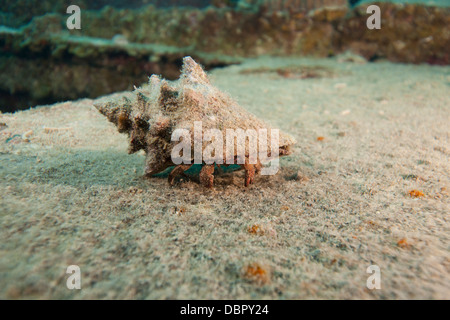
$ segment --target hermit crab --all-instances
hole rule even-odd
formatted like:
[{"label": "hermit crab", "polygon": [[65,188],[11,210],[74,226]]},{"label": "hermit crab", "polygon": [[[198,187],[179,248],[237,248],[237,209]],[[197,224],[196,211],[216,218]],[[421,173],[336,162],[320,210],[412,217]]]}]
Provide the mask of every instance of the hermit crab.
[{"label": "hermit crab", "polygon": [[[151,76],[148,84],[134,90],[131,96],[120,99],[110,99],[94,106],[116,126],[119,132],[129,134],[129,154],[142,150],[146,153],[145,165],[145,176],[150,177],[174,166],[168,177],[169,183],[173,184],[177,176],[181,175],[194,164],[202,164],[199,176],[201,184],[209,188],[213,187],[215,168],[238,164],[245,172],[245,186],[252,184],[257,174],[264,170],[263,163],[291,153],[290,147],[295,143],[294,138],[271,127],[241,107],[230,97],[213,86],[204,70],[190,57],[184,57],[180,79],[173,82],[162,79],[156,75]],[[239,135],[244,134],[243,140]],[[263,153],[266,157],[259,157]],[[256,146],[253,152],[252,146]]]}]

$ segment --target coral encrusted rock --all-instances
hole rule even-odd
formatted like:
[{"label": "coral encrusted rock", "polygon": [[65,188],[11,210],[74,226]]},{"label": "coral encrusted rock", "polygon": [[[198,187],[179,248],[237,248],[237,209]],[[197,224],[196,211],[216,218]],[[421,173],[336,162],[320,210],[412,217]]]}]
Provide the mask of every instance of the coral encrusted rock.
[{"label": "coral encrusted rock", "polygon": [[[271,127],[241,107],[231,98],[213,86],[204,70],[190,57],[184,57],[181,78],[173,83],[155,75],[151,76],[149,84],[135,90],[130,98],[114,99],[95,105],[98,110],[117,126],[119,132],[129,134],[129,154],[143,149],[146,154],[145,175],[150,176],[159,173],[172,166],[176,166],[169,175],[169,182],[173,183],[176,176],[182,174],[194,164],[202,164],[199,181],[206,187],[213,188],[214,168],[238,163],[245,171],[245,187],[254,182],[255,175],[265,169],[261,164],[290,153],[290,148],[295,142],[294,138]],[[180,149],[180,160],[174,160],[173,154],[174,148]],[[246,134],[242,141],[231,133],[242,133]],[[211,157],[202,158],[205,154]],[[278,136],[278,141],[272,138]],[[265,152],[266,157],[260,157]]]}]

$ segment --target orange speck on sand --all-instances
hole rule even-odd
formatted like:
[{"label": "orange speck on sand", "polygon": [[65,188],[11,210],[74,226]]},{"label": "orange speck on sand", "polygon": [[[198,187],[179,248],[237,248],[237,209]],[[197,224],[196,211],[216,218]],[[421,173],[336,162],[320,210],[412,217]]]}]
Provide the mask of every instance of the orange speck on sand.
[{"label": "orange speck on sand", "polygon": [[254,225],[247,228],[249,229],[247,229],[249,233],[254,234],[261,233],[262,230],[261,229],[259,225],[257,224]]},{"label": "orange speck on sand", "polygon": [[370,227],[375,229],[379,227],[379,226],[376,222],[372,221],[367,221],[367,223],[369,226]]},{"label": "orange speck on sand", "polygon": [[414,190],[410,190],[409,193],[410,196],[416,198],[425,196],[423,195],[425,194],[421,191],[413,189]]},{"label": "orange speck on sand", "polygon": [[397,242],[397,245],[402,248],[406,248],[410,247],[410,245],[407,240],[406,238],[403,238]]},{"label": "orange speck on sand", "polygon": [[286,211],[290,210],[289,209],[289,207],[287,206],[283,206],[282,205],[281,210]]},{"label": "orange speck on sand", "polygon": [[324,141],[325,139],[326,138],[322,136],[318,136],[320,137],[317,137],[317,141]]},{"label": "orange speck on sand", "polygon": [[257,263],[255,263],[248,265],[244,270],[244,277],[260,284],[264,284],[269,282],[269,274],[268,269],[264,267]]}]

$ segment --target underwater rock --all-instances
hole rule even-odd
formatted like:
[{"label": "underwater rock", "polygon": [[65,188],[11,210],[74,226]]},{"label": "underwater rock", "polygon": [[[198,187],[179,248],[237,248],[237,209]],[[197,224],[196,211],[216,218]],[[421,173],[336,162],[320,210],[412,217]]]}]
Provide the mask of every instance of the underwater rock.
[{"label": "underwater rock", "polygon": [[381,29],[375,32],[366,28],[366,13],[368,5],[364,3],[356,7],[346,19],[340,21],[333,36],[333,48],[338,52],[349,50],[371,61],[379,59],[387,59],[393,62],[420,63],[425,63],[443,65],[448,65],[450,61],[449,49],[450,45],[450,39],[448,28],[450,21],[450,8],[446,7],[428,6],[417,4],[400,4],[383,2],[378,4],[382,13]]},{"label": "underwater rock", "polygon": [[[170,82],[154,75],[150,78],[149,85],[141,88],[136,88],[131,98],[123,98],[123,100],[113,100],[94,105],[98,110],[117,126],[119,132],[129,134],[129,154],[134,153],[140,150],[144,150],[146,154],[145,175],[151,176],[161,172],[169,167],[177,165],[169,175],[169,182],[173,183],[176,176],[182,174],[192,166],[192,159],[198,164],[197,149],[201,152],[200,157],[205,154],[205,149],[212,145],[213,139],[198,139],[198,129],[203,138],[208,131],[215,130],[214,141],[220,137],[228,143],[214,150],[214,162],[203,161],[200,176],[201,183],[207,187],[213,187],[214,171],[215,165],[222,165],[226,166],[230,164],[228,137],[229,130],[237,131],[239,130],[255,132],[265,128],[265,138],[273,135],[274,129],[245,110],[227,95],[213,86],[204,70],[190,57],[184,57],[181,78],[175,82]],[[250,146],[246,148],[246,136],[243,141],[244,153],[238,153],[239,147],[239,140],[233,137],[231,159],[240,165],[245,171],[245,187],[254,182],[255,175],[262,169],[261,158],[256,162],[251,162],[250,136],[248,136]],[[272,139],[267,139],[266,143],[270,151],[271,158],[290,154],[290,147],[295,143],[295,139],[286,134],[279,132],[277,149],[273,149]],[[190,139],[189,147],[189,154],[185,154],[183,148],[183,164],[173,162],[172,152],[179,143],[173,140],[173,133],[177,130],[184,130],[183,142]],[[260,144],[258,150],[262,152]],[[223,161],[216,161],[219,157]],[[223,160],[227,159],[226,164]]]},{"label": "underwater rock", "polygon": [[[83,30],[73,30],[68,34],[79,37],[111,39],[118,34],[122,35],[128,40],[130,48],[138,44],[154,44],[189,48],[197,52],[203,52],[240,57],[250,57],[260,55],[311,55],[324,57],[336,55],[350,50],[370,61],[383,58],[397,62],[449,64],[448,48],[449,44],[448,27],[450,16],[448,7],[426,6],[424,4],[404,5],[393,3],[379,3],[383,18],[381,30],[369,30],[366,25],[368,16],[365,3],[350,9],[344,0],[315,1],[293,0],[287,1],[247,0],[258,9],[270,4],[269,9],[260,11],[234,9],[227,6],[223,8],[211,7],[205,10],[183,7],[172,10],[158,8],[151,5],[134,10],[121,10],[110,6],[98,11],[87,11],[83,13]],[[0,32],[0,44],[3,40],[8,53],[37,56],[41,53],[51,53],[52,58],[60,52],[60,46],[66,46],[70,41],[61,26],[65,24],[66,15],[55,14],[34,18],[28,25],[16,30],[19,34],[11,40],[11,35]],[[83,58],[98,60],[97,50],[82,50]],[[133,56],[134,47],[131,49],[129,54]],[[191,51],[186,51],[184,55],[191,55]],[[240,4],[247,1],[231,2]]]},{"label": "underwater rock", "polygon": [[201,62],[208,70],[217,66],[222,66],[239,63],[241,59],[214,54],[199,52],[187,47],[174,47],[162,45],[129,43],[125,36],[118,34],[110,39],[87,37],[71,36],[57,33],[28,36],[29,29],[20,30],[0,27],[0,87],[0,111],[5,112],[11,112],[39,105],[51,104],[60,101],[73,100],[81,98],[95,98],[106,94],[133,89],[133,84],[139,85],[147,81],[147,74],[160,74],[171,80],[177,79],[180,74],[179,68],[184,56],[189,55]]},{"label": "underwater rock", "polygon": [[331,7],[348,7],[348,3],[347,0],[324,0],[320,1],[302,0],[242,0],[237,3],[240,8],[254,8],[263,9],[270,12],[284,11],[295,12],[308,12],[313,10]]},{"label": "underwater rock", "polygon": [[367,61],[363,56],[353,53],[350,50],[336,56],[337,61],[340,62],[350,62],[358,64],[363,64],[367,63]]},{"label": "underwater rock", "polygon": [[194,57],[209,69],[240,62],[241,57],[253,57],[262,55],[301,56],[308,55],[322,57],[336,56],[348,51],[370,61],[386,59],[393,62],[424,63],[443,65],[450,64],[449,46],[450,7],[428,6],[421,4],[378,3],[382,13],[381,30],[371,30],[367,28],[367,2],[350,8],[339,1],[269,0],[248,0],[249,4],[259,5],[250,10],[239,9],[239,5],[248,2],[229,0],[235,6],[222,8],[210,7],[204,10],[190,7],[178,7],[174,9],[162,9],[153,5],[143,6],[138,9],[121,9],[107,6],[100,10],[83,10],[82,30],[68,30],[64,28],[67,16],[61,12],[34,17],[30,23],[16,29],[0,26],[0,111],[9,112],[43,104],[88,97],[93,98],[117,91],[130,90],[133,83],[137,85],[147,80],[146,74],[161,74],[168,79],[177,79],[182,58],[188,55]]}]

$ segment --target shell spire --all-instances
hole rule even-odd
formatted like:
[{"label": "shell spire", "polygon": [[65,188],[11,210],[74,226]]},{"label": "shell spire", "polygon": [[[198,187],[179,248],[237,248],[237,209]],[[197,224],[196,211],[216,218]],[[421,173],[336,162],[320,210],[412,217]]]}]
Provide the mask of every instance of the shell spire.
[{"label": "shell spire", "polygon": [[197,84],[210,85],[209,79],[206,73],[201,66],[194,61],[190,56],[188,56],[183,58],[183,65],[181,73],[181,78],[183,82],[188,82],[192,84]]}]

